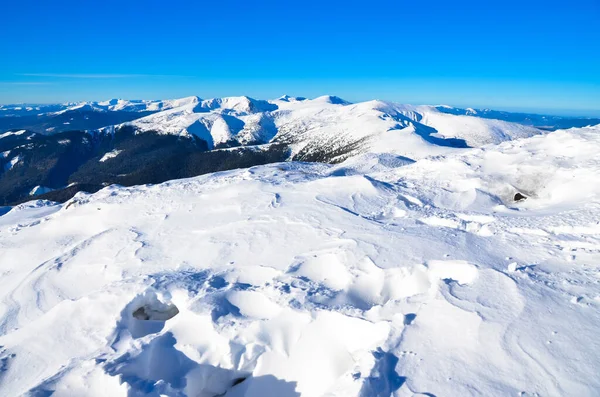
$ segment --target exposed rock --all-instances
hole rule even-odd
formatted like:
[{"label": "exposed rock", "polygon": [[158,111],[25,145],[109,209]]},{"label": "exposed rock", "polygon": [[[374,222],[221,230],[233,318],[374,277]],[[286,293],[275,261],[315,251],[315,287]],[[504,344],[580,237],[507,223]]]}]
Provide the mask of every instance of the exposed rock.
[{"label": "exposed rock", "polygon": [[517,202],[526,200],[527,198],[526,196],[518,192],[517,192],[514,197],[514,201]]}]

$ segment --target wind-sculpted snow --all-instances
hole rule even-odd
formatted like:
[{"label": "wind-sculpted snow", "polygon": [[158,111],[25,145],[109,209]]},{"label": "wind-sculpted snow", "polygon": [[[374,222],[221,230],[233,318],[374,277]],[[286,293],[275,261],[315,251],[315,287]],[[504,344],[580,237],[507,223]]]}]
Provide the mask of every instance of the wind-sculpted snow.
[{"label": "wind-sculpted snow", "polygon": [[[62,206],[39,200],[16,207],[0,218],[0,395],[105,396],[397,396],[595,396],[600,388],[600,341],[600,223],[600,130],[596,128],[563,131],[413,160],[391,153],[358,155],[338,165],[286,162],[152,185],[132,187],[109,186],[93,195],[79,194]],[[417,116],[407,109],[403,116],[414,121]],[[527,198],[515,202],[516,192]]]}]

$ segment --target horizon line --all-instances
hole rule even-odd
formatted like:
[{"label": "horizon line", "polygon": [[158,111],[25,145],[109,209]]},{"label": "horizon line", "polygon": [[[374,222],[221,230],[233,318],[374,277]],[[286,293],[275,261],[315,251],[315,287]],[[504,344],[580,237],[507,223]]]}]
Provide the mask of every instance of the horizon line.
[{"label": "horizon line", "polygon": [[[556,108],[545,109],[522,107],[498,106],[474,106],[452,105],[445,103],[420,103],[400,102],[392,100],[378,99],[371,99],[355,101],[346,101],[350,104],[355,104],[372,101],[379,101],[388,102],[405,105],[420,106],[443,107],[447,107],[464,110],[471,109],[478,111],[490,110],[495,111],[502,111],[517,114],[529,114],[541,116],[554,116],[566,118],[591,119],[596,119],[600,118],[600,110],[590,109],[554,109]],[[219,96],[208,98],[203,98],[197,95],[189,95],[178,97],[153,99],[114,97],[101,100],[91,100],[43,102],[28,101],[26,102],[10,102],[0,103],[0,106],[21,105],[58,105],[88,103],[97,103],[115,99],[119,100],[138,101],[154,101],[175,100],[192,97],[196,97],[202,100],[218,98],[226,98],[230,96]],[[46,82],[0,82],[0,85],[4,84],[15,85],[51,85],[56,83]],[[302,98],[310,100],[325,96],[335,96],[328,94],[312,97],[282,95],[265,101],[272,101],[287,96],[295,98]],[[247,97],[251,99],[265,100],[244,95],[237,95],[243,97]],[[567,113],[579,112],[579,115],[571,114]],[[587,112],[587,116],[582,114]]]}]

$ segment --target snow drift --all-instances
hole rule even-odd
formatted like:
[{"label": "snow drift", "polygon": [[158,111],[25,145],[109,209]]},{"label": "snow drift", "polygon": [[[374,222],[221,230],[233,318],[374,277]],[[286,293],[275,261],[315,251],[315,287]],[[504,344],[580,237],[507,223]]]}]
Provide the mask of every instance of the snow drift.
[{"label": "snow drift", "polygon": [[[600,196],[599,127],[564,131],[412,160],[393,152],[359,155],[338,165],[289,162],[220,173],[160,184],[125,188],[112,185],[93,195],[80,194],[64,205],[40,201],[14,207],[0,219],[0,395],[181,396],[507,396],[593,396],[599,389],[600,345],[598,341],[600,297]],[[402,119],[416,127],[421,110],[384,104],[333,104],[314,120],[338,120],[348,113],[367,121],[388,113],[382,122],[393,124]],[[312,112],[310,103],[287,101],[300,107],[290,112],[279,103],[278,127],[299,120],[297,112]],[[526,200],[514,202],[515,192],[526,194]],[[476,141],[474,134],[459,138]]]}]

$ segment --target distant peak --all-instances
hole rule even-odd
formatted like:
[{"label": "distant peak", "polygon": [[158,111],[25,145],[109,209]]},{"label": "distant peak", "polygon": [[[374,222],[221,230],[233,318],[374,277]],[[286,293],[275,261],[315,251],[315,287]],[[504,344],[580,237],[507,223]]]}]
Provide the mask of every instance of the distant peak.
[{"label": "distant peak", "polygon": [[277,106],[266,101],[262,100],[257,100],[247,96],[232,96],[234,97],[213,98],[202,101],[195,111],[198,112],[202,110],[211,110],[219,108],[233,110],[241,112],[252,113],[276,110]]},{"label": "distant peak", "polygon": [[104,101],[100,102],[97,103],[100,105],[108,105],[110,106],[119,104],[119,103],[124,101],[125,100],[114,98]]},{"label": "distant peak", "polygon": [[190,96],[186,97],[164,101],[165,105],[169,108],[171,108],[189,105],[196,104],[203,102],[201,98],[197,96]]},{"label": "distant peak", "polygon": [[334,104],[341,105],[347,105],[351,103],[351,102],[346,101],[341,98],[337,96],[329,95],[326,95],[315,98],[314,101],[319,102]]},{"label": "distant peak", "polygon": [[286,94],[276,99],[276,100],[280,101],[289,102],[294,102],[303,101],[307,99],[303,97],[296,97],[290,96]]},{"label": "distant peak", "polygon": [[199,102],[203,100],[198,96],[187,96],[189,97],[184,97],[176,100],[176,101],[187,102]]}]

